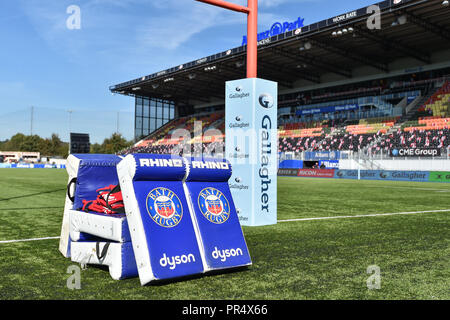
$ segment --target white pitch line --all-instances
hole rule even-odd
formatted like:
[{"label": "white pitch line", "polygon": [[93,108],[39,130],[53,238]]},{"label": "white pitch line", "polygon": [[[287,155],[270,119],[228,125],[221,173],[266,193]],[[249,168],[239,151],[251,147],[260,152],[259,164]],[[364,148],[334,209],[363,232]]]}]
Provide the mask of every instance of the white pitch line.
[{"label": "white pitch line", "polygon": [[[324,220],[339,219],[354,218],[372,217],[383,216],[406,215],[418,214],[429,213],[437,213],[450,212],[450,209],[445,209],[441,210],[420,211],[408,212],[391,213],[373,214],[354,215],[350,216],[340,216],[324,217],[304,218],[296,219],[278,220],[277,222],[283,223],[284,222],[292,222],[305,221]],[[59,236],[55,237],[34,238],[30,239],[8,240],[0,241],[0,244],[14,243],[21,242],[39,241],[44,240],[57,239],[61,238]]]},{"label": "white pitch line", "polygon": [[400,186],[366,186],[369,188],[376,188],[395,189],[401,189],[420,190],[427,191],[442,192],[450,192],[450,189],[445,189],[427,188],[414,187]]},{"label": "white pitch line", "polygon": [[50,237],[38,238],[26,239],[12,240],[8,240],[0,241],[0,244],[14,243],[21,242],[40,241],[43,240],[57,239],[61,238],[59,236],[57,237]]},{"label": "white pitch line", "polygon": [[404,215],[420,214],[427,213],[435,213],[450,212],[450,209],[445,209],[441,210],[420,211],[408,212],[391,213],[371,214],[356,215],[346,216],[337,216],[325,217],[305,218],[295,219],[279,220],[276,222],[291,222],[304,221],[323,220],[336,219],[355,218],[372,217],[383,216]]}]

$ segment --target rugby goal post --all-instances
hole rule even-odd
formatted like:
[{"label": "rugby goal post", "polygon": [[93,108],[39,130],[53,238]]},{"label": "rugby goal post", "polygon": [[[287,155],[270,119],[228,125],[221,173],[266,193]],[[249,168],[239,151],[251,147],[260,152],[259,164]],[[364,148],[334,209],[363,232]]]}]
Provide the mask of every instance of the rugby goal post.
[{"label": "rugby goal post", "polygon": [[257,78],[257,45],[258,0],[248,0],[247,7],[220,0],[195,0],[230,10],[247,14],[247,79],[226,82],[225,97],[225,134],[226,138],[225,157],[232,162],[234,170],[230,182],[230,186],[237,208],[240,224],[247,226],[259,226],[277,224],[277,131],[278,83]]}]

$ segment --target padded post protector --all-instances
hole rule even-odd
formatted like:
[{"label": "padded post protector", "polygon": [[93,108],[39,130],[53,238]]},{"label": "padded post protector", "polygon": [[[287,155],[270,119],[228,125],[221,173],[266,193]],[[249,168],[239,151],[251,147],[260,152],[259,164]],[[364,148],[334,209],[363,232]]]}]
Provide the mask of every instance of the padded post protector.
[{"label": "padded post protector", "polygon": [[229,187],[228,181],[232,174],[232,167],[228,160],[189,158],[189,173],[185,183],[186,192],[191,200],[192,210],[195,214],[196,230],[200,236],[201,247],[203,249],[208,270],[213,270],[245,266],[251,265],[251,260]]},{"label": "padded post protector", "polygon": [[[81,264],[91,264],[108,266],[111,277],[115,280],[137,277],[138,273],[132,246],[130,242],[123,243],[107,242],[71,242],[71,261],[80,263]],[[102,253],[106,254],[102,258]]]},{"label": "padded post protector", "polygon": [[[66,257],[70,257],[70,247],[71,243],[70,234],[70,220],[69,211],[73,209],[77,209],[82,206],[82,199],[96,199],[96,189],[112,184],[118,184],[116,165],[120,162],[121,158],[115,155],[95,154],[71,154],[67,159],[66,169],[69,175],[68,184],[76,178],[76,183],[70,184],[75,186],[74,190],[68,190],[66,197],[59,247],[59,251]],[[95,238],[87,234],[80,233],[78,241],[91,241]]]},{"label": "padded post protector", "polygon": [[186,199],[183,187],[183,181],[187,172],[186,164],[181,157],[165,155],[135,154],[129,155],[118,164],[117,169],[129,227],[138,269],[140,281],[142,285],[154,280],[175,278],[204,272],[204,261],[201,255],[188,203]]}]

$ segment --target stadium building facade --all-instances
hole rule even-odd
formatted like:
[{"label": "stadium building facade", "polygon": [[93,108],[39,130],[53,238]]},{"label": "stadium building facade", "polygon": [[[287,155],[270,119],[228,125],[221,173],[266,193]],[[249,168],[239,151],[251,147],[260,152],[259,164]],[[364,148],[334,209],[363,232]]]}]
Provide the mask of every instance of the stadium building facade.
[{"label": "stadium building facade", "polygon": [[[434,91],[434,86],[444,83],[450,73],[450,7],[440,0],[387,0],[315,23],[291,29],[283,33],[268,33],[268,37],[258,42],[258,77],[277,82],[279,90],[278,103],[278,127],[285,127],[295,123],[316,123],[322,121],[332,121],[332,125],[354,120],[392,117],[396,119],[408,120]],[[172,120],[182,117],[223,112],[225,96],[225,81],[245,78],[246,45],[238,47],[110,87],[111,92],[134,97],[136,102],[135,139],[139,140],[158,130]]]},{"label": "stadium building facade", "polygon": [[167,123],[175,118],[175,103],[172,101],[149,97],[141,96],[136,96],[135,101],[135,137],[142,137],[150,134]]}]

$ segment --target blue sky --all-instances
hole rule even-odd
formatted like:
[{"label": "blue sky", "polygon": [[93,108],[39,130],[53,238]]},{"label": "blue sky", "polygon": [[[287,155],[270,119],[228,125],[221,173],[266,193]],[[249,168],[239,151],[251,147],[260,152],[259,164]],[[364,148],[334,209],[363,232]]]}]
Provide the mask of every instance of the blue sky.
[{"label": "blue sky", "polygon": [[[110,94],[108,86],[130,80],[241,45],[246,28],[246,15],[224,10],[191,0],[17,0],[0,2],[0,38],[2,43],[0,53],[0,141],[9,138],[17,132],[38,134],[45,137],[57,132],[63,140],[67,140],[69,131],[91,133],[91,142],[101,142],[118,128],[121,133],[130,140],[133,136],[133,124],[134,103],[133,98]],[[294,21],[299,17],[304,18],[306,25],[375,3],[373,0],[259,0],[259,31],[267,30],[274,22]],[[66,9],[72,5],[78,6],[81,11],[81,29],[70,30],[66,23],[71,15]],[[235,3],[246,4],[246,0],[229,0]],[[31,106],[34,106],[33,119],[31,123]]]}]

